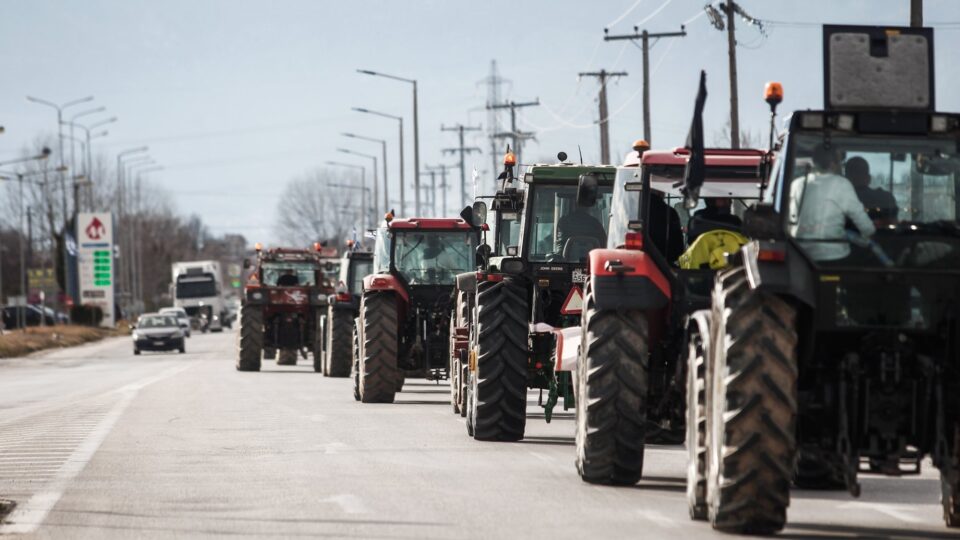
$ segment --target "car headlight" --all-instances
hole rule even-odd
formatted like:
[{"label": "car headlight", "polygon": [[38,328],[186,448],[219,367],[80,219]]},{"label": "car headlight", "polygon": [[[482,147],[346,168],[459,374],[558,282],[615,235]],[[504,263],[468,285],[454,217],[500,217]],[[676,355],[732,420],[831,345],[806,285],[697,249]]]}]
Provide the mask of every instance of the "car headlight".
[{"label": "car headlight", "polygon": [[136,341],[137,340],[139,340],[139,336],[138,333],[134,332],[132,334],[132,339]]},{"label": "car headlight", "polygon": [[214,322],[215,321],[219,320],[219,316],[215,315],[213,317]]}]

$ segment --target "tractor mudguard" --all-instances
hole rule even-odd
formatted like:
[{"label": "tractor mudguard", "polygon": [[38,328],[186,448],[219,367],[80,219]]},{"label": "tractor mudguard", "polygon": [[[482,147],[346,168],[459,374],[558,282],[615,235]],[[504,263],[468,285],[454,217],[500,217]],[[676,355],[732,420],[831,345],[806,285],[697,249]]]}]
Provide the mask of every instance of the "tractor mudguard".
[{"label": "tractor mudguard", "polygon": [[459,273],[456,277],[457,290],[469,293],[475,293],[477,285],[477,277],[476,272]]},{"label": "tractor mudguard", "polygon": [[258,286],[250,286],[246,286],[242,300],[243,305],[262,305],[267,303],[268,296],[265,290]]},{"label": "tractor mudguard", "polygon": [[590,281],[594,302],[597,309],[602,310],[624,309],[629,310],[648,310],[659,309],[667,306],[671,298],[671,291],[669,282],[650,256],[643,251],[620,249],[594,249],[589,254]]},{"label": "tractor mudguard", "polygon": [[364,292],[377,291],[389,291],[397,293],[403,300],[405,304],[409,304],[409,296],[406,290],[400,281],[394,276],[390,274],[372,274],[367,276],[363,280],[363,286]]},{"label": "tractor mudguard", "polygon": [[792,296],[808,306],[815,307],[816,301],[816,285],[813,272],[804,255],[792,244],[786,241],[758,241],[754,240],[742,246],[741,253],[750,289],[763,289],[782,295]]}]

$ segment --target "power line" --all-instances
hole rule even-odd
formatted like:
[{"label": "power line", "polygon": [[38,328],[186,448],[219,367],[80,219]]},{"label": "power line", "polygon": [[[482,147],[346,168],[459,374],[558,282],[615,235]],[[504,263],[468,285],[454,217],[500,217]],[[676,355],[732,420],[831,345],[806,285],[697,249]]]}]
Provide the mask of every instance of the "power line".
[{"label": "power line", "polygon": [[535,138],[535,134],[531,132],[523,132],[518,129],[516,121],[516,109],[521,108],[540,105],[539,99],[534,100],[536,101],[519,103],[512,101],[501,103],[487,103],[487,109],[509,109],[511,118],[511,131],[496,133],[493,136],[497,138],[510,138],[512,142],[512,148],[516,155],[518,165],[522,163],[521,156],[524,141]]},{"label": "power line", "polygon": [[606,87],[608,78],[617,78],[629,75],[625,72],[609,72],[602,69],[598,72],[580,72],[579,77],[589,76],[597,78],[600,84],[599,97],[599,116],[600,134],[601,162],[605,164],[610,163],[609,132],[607,96]]}]

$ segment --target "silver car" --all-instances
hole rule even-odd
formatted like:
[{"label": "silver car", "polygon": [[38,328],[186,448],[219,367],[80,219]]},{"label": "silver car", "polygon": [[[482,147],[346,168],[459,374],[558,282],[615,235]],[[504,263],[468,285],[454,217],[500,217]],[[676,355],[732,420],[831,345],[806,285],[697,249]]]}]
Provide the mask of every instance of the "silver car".
[{"label": "silver car", "polygon": [[165,307],[167,308],[162,308],[157,312],[160,314],[175,316],[179,326],[183,332],[185,337],[189,338],[191,335],[191,325],[190,318],[184,309],[180,307]]}]

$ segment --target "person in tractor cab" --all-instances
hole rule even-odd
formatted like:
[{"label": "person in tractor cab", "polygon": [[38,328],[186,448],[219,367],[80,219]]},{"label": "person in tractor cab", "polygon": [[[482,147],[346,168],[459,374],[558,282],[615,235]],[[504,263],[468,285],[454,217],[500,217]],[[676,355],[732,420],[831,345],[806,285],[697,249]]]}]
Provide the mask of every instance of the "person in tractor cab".
[{"label": "person in tractor cab", "polygon": [[738,230],[742,223],[741,219],[732,212],[732,199],[725,197],[704,198],[705,208],[695,212],[688,225],[688,244],[692,245],[701,234],[716,230]]},{"label": "person in tractor cab", "polygon": [[868,162],[863,157],[852,157],[847,160],[844,167],[846,176],[853,185],[856,193],[867,213],[877,226],[884,226],[896,223],[898,215],[897,203],[893,195],[889,192],[879,188],[870,188],[871,176]]},{"label": "person in tractor cab", "polygon": [[843,263],[852,255],[845,228],[848,220],[856,227],[859,235],[865,240],[870,238],[876,230],[873,222],[867,214],[850,181],[840,174],[841,158],[835,150],[820,143],[815,149],[812,157],[814,170],[794,179],[790,186],[790,210],[791,234],[803,244],[811,258],[820,262]]},{"label": "person in tractor cab", "polygon": [[[580,207],[574,203],[573,211],[560,219],[557,224],[557,231],[554,243],[555,252],[564,254],[564,259],[577,260],[585,256],[590,250],[606,245],[606,232],[602,224],[597,218],[590,214],[587,208]],[[567,256],[567,251],[576,251],[577,256]]]},{"label": "person in tractor cab", "polygon": [[297,275],[295,271],[291,269],[287,269],[277,280],[277,286],[285,287],[289,287],[296,286],[300,283]]},{"label": "person in tractor cab", "polygon": [[685,247],[680,218],[678,212],[664,201],[662,193],[656,190],[650,190],[649,207],[648,233],[651,240],[656,247],[664,256],[668,263],[674,263],[684,253]]}]

